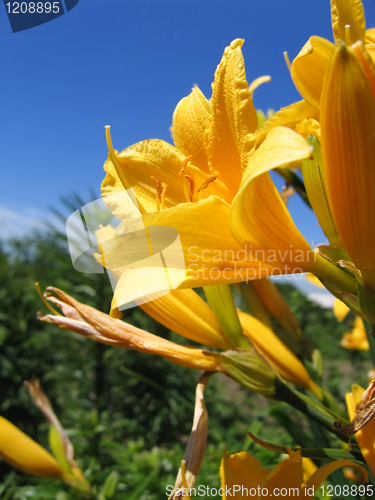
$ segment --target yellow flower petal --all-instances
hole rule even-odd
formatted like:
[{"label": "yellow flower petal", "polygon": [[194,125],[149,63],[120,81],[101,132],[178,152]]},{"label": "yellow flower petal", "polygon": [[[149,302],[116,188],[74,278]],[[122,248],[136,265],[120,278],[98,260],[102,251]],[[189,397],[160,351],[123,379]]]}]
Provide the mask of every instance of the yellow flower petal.
[{"label": "yellow flower petal", "polygon": [[[115,293],[115,298],[118,306],[150,296],[153,300],[152,294],[177,288],[189,288],[215,284],[233,283],[270,275],[272,267],[258,261],[251,255],[247,255],[244,249],[238,244],[229,231],[229,204],[216,197],[211,197],[196,203],[184,203],[168,210],[163,210],[157,213],[150,213],[143,216],[143,222],[150,232],[158,226],[168,229],[174,228],[178,233],[183,253],[183,261],[178,251],[181,247],[169,250],[166,244],[166,239],[162,237],[157,251],[163,250],[169,280],[166,286],[165,269],[162,265],[159,253],[155,253],[151,262],[133,260],[134,264],[127,265],[126,236],[124,242],[120,236],[117,247],[109,248],[105,256],[105,265],[109,270],[118,269],[119,279]],[[135,254],[139,247],[135,244],[134,249]],[[170,283],[176,285],[169,288]]]},{"label": "yellow flower petal", "polygon": [[[352,461],[343,459],[344,460],[336,460],[324,465],[317,470],[307,481],[305,486],[304,491],[308,491],[311,487],[316,491],[326,478],[333,472],[341,468],[349,467],[357,470],[361,472],[362,476],[362,484],[368,482],[368,475],[366,470],[358,464]],[[311,496],[305,497],[307,496],[303,495],[302,499],[311,498]]]},{"label": "yellow flower petal", "polygon": [[334,49],[334,45],[324,38],[313,36],[308,41],[294,60],[292,64],[291,75],[294,82],[298,90],[307,102],[312,106],[319,110],[320,102],[320,98],[325,72]]},{"label": "yellow flower petal", "polygon": [[242,311],[238,311],[240,320],[245,333],[252,342],[257,350],[268,360],[271,365],[280,376],[297,385],[307,388],[319,396],[321,394],[321,390],[311,378],[307,370],[301,362],[271,330],[258,320],[252,316]]},{"label": "yellow flower petal", "polygon": [[52,455],[21,431],[9,421],[0,416],[0,455],[3,459],[14,467],[21,470],[26,473],[35,476],[65,480],[68,476]]},{"label": "yellow flower petal", "polygon": [[370,348],[369,343],[367,337],[366,330],[362,318],[356,317],[355,321],[354,326],[351,332],[348,332],[344,334],[342,339],[339,345],[344,348],[356,350],[369,350]]},{"label": "yellow flower petal", "polygon": [[293,260],[290,255],[291,248],[302,252],[300,266],[304,271],[309,261],[315,254],[295,226],[293,221],[284,203],[270,177],[266,172],[274,168],[288,165],[309,157],[311,153],[310,148],[304,139],[295,132],[285,127],[277,127],[268,134],[267,138],[254,153],[244,174],[241,188],[232,205],[230,216],[230,225],[232,233],[236,239],[242,246],[250,248],[251,244],[256,257],[273,264],[292,265]]},{"label": "yellow flower petal", "polygon": [[211,118],[206,130],[205,140],[206,150],[211,171],[218,174],[218,178],[225,184],[234,196],[240,184],[242,170],[246,164],[253,142],[253,135],[256,131],[258,122],[245,74],[244,63],[241,48],[244,40],[235,40],[226,48],[221,62],[216,70],[214,82],[212,86],[213,92],[211,102]]},{"label": "yellow flower petal", "polygon": [[263,279],[259,280],[254,280],[249,283],[254,289],[265,306],[270,315],[290,333],[300,335],[301,330],[296,318],[274,283],[268,279]]},{"label": "yellow flower petal", "polygon": [[190,95],[182,99],[176,106],[173,116],[172,135],[176,147],[187,156],[192,155],[191,163],[207,173],[210,172],[208,164],[207,157],[204,147],[204,134],[207,123],[210,117],[211,107],[209,102],[199,88],[195,86]]},{"label": "yellow flower petal", "polygon": [[176,290],[155,300],[146,303],[140,306],[148,315],[171,330],[183,336],[201,344],[225,350],[234,347],[224,335],[214,314],[207,304],[196,292],[191,289],[185,290]]},{"label": "yellow flower petal", "polygon": [[334,314],[338,321],[342,322],[346,317],[350,311],[350,309],[340,300],[336,298],[334,302],[333,309]]},{"label": "yellow flower petal", "polygon": [[[361,0],[331,0],[331,12],[333,33],[335,41],[341,40],[349,44],[353,44],[358,40],[363,40],[365,33],[365,21],[363,5]],[[348,26],[348,31],[350,34],[350,40],[347,39],[347,33],[346,26]]]},{"label": "yellow flower petal", "polygon": [[[267,469],[262,467],[260,463],[256,458],[245,452],[242,452],[228,456],[225,449],[223,458],[221,462],[220,470],[221,486],[225,491],[226,487],[231,489],[231,496],[226,496],[224,493],[223,500],[229,500],[229,498],[245,498],[242,494],[242,490],[238,491],[238,487],[248,488],[249,492],[253,488],[257,489],[265,480],[270,471]],[[233,490],[236,486],[237,491]],[[243,493],[247,493],[245,489]]]},{"label": "yellow flower petal", "polygon": [[311,118],[318,119],[319,115],[317,109],[305,101],[303,100],[294,103],[281,109],[268,119],[265,122],[258,130],[256,138],[256,145],[259,146],[267,136],[270,131],[276,127],[283,126],[293,129],[295,129],[298,124],[307,118]]},{"label": "yellow flower petal", "polygon": [[296,227],[283,201],[267,171],[281,166],[297,164],[311,154],[310,147],[304,139],[297,133],[285,127],[277,127],[268,134],[267,138],[254,153],[244,174],[240,190],[232,204],[230,215],[230,224],[231,232],[238,242],[250,252],[252,256],[277,268],[279,273],[305,272],[309,271],[336,284],[346,291],[355,292],[356,288],[354,279],[331,264],[325,259],[313,251]]},{"label": "yellow flower petal", "polygon": [[322,96],[321,111],[322,143],[323,162],[327,191],[333,215],[343,243],[352,261],[361,272],[365,284],[375,287],[375,254],[373,250],[375,243],[375,170],[373,166],[375,162],[375,98],[366,74],[353,50],[341,44],[336,50],[326,75]]},{"label": "yellow flower petal", "polygon": [[373,62],[375,62],[375,28],[371,28],[367,30],[366,30],[364,39],[365,45],[366,50],[370,56]]},{"label": "yellow flower petal", "polygon": [[[269,492],[273,492],[275,488],[279,488],[279,492],[283,488],[287,488],[287,491],[291,492],[291,488],[295,488],[299,493],[300,491],[303,480],[302,459],[300,450],[295,452],[288,448],[289,458],[281,462],[271,471],[263,485],[263,486],[267,488]],[[298,497],[298,494],[294,495]]]}]

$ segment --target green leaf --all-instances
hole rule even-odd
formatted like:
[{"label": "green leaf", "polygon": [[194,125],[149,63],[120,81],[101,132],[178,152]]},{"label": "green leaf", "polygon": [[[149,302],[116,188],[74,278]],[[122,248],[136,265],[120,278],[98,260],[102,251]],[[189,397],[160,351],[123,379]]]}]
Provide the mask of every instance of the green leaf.
[{"label": "green leaf", "polygon": [[[301,450],[301,456],[315,460],[330,460],[347,459],[356,461],[363,462],[363,458],[361,454],[353,451],[349,455],[347,450],[340,449],[322,448],[303,448],[295,447],[290,449],[294,451]],[[287,447],[282,446],[267,442],[258,438],[254,435],[249,432],[248,434],[254,442],[258,444],[263,447],[276,452],[284,454],[288,454],[288,450]]]},{"label": "green leaf", "polygon": [[72,471],[66,456],[63,442],[58,432],[55,427],[51,424],[49,432],[49,443],[53,454],[56,459],[62,468],[67,472],[72,473]]},{"label": "green leaf", "polygon": [[119,475],[117,471],[112,471],[107,477],[104,484],[100,494],[106,499],[108,498],[112,498],[116,490],[117,484],[119,479]]}]

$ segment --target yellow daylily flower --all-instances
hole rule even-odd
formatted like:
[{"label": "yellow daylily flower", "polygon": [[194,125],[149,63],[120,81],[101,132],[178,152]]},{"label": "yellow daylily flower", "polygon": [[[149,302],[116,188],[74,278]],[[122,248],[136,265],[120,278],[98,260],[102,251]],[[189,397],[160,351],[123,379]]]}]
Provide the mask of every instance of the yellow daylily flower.
[{"label": "yellow daylily flower", "polygon": [[135,349],[141,352],[162,356],[176,364],[192,368],[209,371],[219,371],[219,364],[209,353],[205,354],[201,349],[179,345],[128,324],[123,321],[115,319],[104,313],[79,302],[64,292],[56,288],[51,287],[47,289],[57,294],[47,296],[48,300],[58,306],[65,315],[51,314],[40,316],[41,320],[56,324],[62,328],[71,330],[94,341],[129,349]]},{"label": "yellow daylily flower", "polygon": [[28,474],[39,477],[58,479],[63,481],[67,481],[71,479],[71,475],[63,469],[52,455],[5,418],[0,416],[0,456],[7,462],[14,467]]},{"label": "yellow daylily flower", "polygon": [[[128,227],[133,225],[135,231],[145,227],[149,235],[149,243],[153,248],[151,231],[158,227],[173,228],[181,242],[184,262],[183,270],[167,262],[169,281],[179,283],[170,289],[239,282],[281,273],[286,271],[256,258],[251,248],[243,248],[231,234],[228,222],[231,202],[238,192],[242,177],[254,150],[258,121],[252,98],[253,89],[268,78],[258,80],[250,89],[246,80],[243,57],[241,52],[242,40],[236,40],[225,49],[223,57],[215,73],[212,98],[209,102],[197,87],[178,104],[174,113],[172,130],[175,146],[156,140],[143,141],[118,153],[113,149],[108,128],[107,139],[110,155],[104,167],[107,173],[102,185],[102,198],[115,216],[123,221],[114,232],[115,241],[102,246],[102,262],[118,279],[115,295],[117,307],[157,292],[161,275],[154,267],[128,266],[131,250],[123,250],[130,241],[123,239]],[[310,149],[301,136],[289,129],[284,129],[277,137],[278,145],[271,140],[277,160],[274,167],[301,161],[309,156]],[[126,190],[133,189],[140,213],[137,221],[134,212],[134,204],[125,202]]]},{"label": "yellow daylily flower", "polygon": [[[355,434],[355,438],[361,450],[363,456],[372,473],[375,474],[375,442],[374,438],[375,432],[375,419],[372,418],[359,430]],[[352,393],[346,394],[346,402],[349,415],[351,420],[355,419],[363,405],[367,403],[366,395],[368,391],[356,384],[352,384]],[[369,389],[373,389],[373,383],[371,383]]]},{"label": "yellow daylily flower", "polygon": [[368,482],[368,475],[364,468],[349,460],[338,460],[324,465],[311,474],[307,482],[303,485],[303,463],[300,450],[296,451],[288,449],[289,457],[281,462],[271,471],[262,467],[258,460],[247,452],[242,452],[228,456],[225,450],[221,464],[220,472],[223,500],[229,500],[229,498],[243,498],[250,495],[256,499],[283,496],[287,498],[298,497],[304,500],[311,498],[326,478],[334,471],[344,467],[350,467],[360,471],[362,475],[362,483]]},{"label": "yellow daylily flower", "polygon": [[370,348],[364,324],[363,319],[357,316],[355,320],[354,326],[351,332],[348,332],[344,334],[342,339],[340,343],[341,347],[348,349],[357,350],[369,350]]},{"label": "yellow daylily flower", "polygon": [[375,68],[360,45],[353,50],[341,42],[336,48],[328,68],[322,93],[321,110],[322,150],[324,173],[329,200],[336,225],[346,250],[355,266],[360,270],[364,284],[375,288],[375,256],[373,250],[375,242],[375,173],[372,167],[375,161],[375,94],[374,96]]}]

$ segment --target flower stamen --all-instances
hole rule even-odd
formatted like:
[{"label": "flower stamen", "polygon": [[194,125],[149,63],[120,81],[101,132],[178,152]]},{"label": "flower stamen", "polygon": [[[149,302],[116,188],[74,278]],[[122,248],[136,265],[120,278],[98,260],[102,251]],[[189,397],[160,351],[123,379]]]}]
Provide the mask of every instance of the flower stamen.
[{"label": "flower stamen", "polygon": [[289,70],[291,72],[292,65],[291,64],[287,51],[284,51],[283,53],[284,59]]},{"label": "flower stamen", "polygon": [[190,185],[190,189],[188,191],[187,188],[186,183],[184,183],[184,192],[186,200],[192,202],[193,200],[194,191],[195,185],[194,180],[188,175],[183,176],[188,180]]},{"label": "flower stamen", "polygon": [[[113,164],[117,174],[125,190],[129,190],[131,188],[118,162],[116,152],[113,148],[109,125],[105,126],[106,132],[106,140],[109,153]],[[148,213],[145,209],[137,199],[138,208],[142,215]]]},{"label": "flower stamen", "polygon": [[210,176],[206,179],[205,180],[197,191],[199,194],[199,200],[201,200],[203,192],[203,190],[207,188],[208,185],[212,182],[217,179],[217,175],[213,175],[211,176]]},{"label": "flower stamen", "polygon": [[168,185],[166,183],[162,183],[162,188],[163,188],[161,196],[161,207],[163,211],[165,208],[165,202],[166,194],[168,189]]},{"label": "flower stamen", "polygon": [[153,176],[151,176],[151,179],[155,182],[156,186],[156,207],[158,213],[160,211],[160,207],[161,193],[160,182]]},{"label": "flower stamen", "polygon": [[350,25],[345,25],[345,41],[348,46],[352,45],[351,44],[350,27]]},{"label": "flower stamen", "polygon": [[[187,178],[184,174],[183,179],[183,188],[185,199],[188,203],[188,201],[192,201],[192,199],[190,199],[189,192],[186,184],[186,180],[185,179]],[[185,158],[182,164],[182,168],[178,176],[181,177],[185,171],[187,166],[187,163],[191,160],[192,156],[189,156]]]}]

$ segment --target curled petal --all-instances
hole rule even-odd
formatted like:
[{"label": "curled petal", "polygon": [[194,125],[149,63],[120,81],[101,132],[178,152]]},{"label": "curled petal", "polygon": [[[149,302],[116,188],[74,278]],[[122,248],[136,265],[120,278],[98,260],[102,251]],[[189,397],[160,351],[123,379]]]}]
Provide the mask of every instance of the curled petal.
[{"label": "curled petal", "polygon": [[320,97],[322,89],[324,76],[330,59],[333,53],[334,45],[326,39],[315,36],[312,36],[294,60],[292,64],[291,75],[294,82],[298,90],[306,101],[312,106],[318,110],[320,105]]}]

